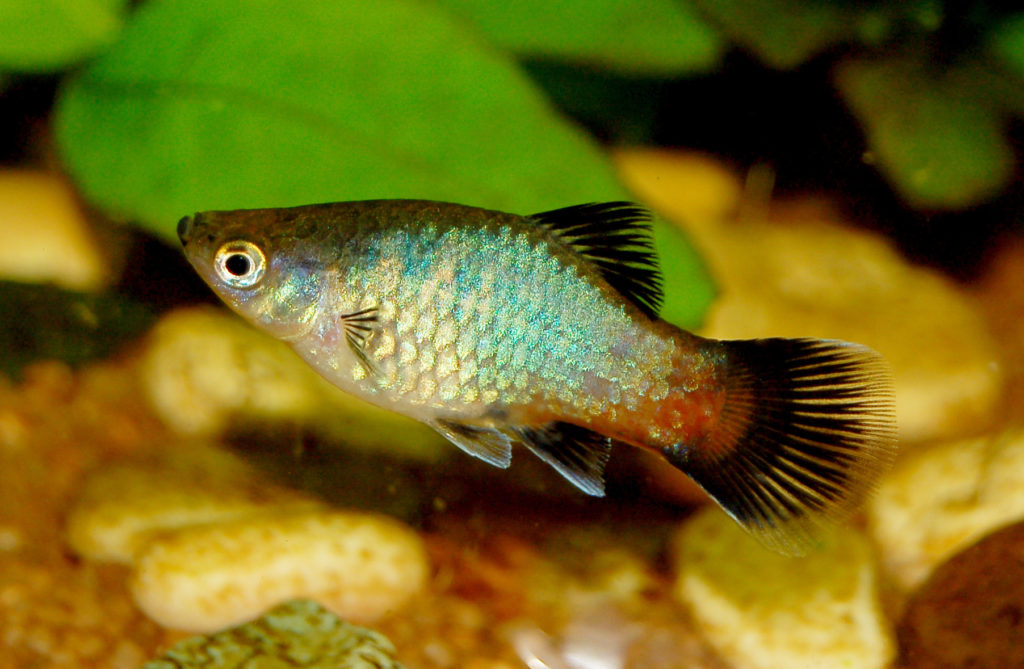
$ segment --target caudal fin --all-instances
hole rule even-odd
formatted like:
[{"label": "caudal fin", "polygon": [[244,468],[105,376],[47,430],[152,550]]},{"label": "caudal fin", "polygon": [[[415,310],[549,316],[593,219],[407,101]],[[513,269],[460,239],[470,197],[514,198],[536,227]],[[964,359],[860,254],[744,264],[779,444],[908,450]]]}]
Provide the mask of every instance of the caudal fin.
[{"label": "caudal fin", "polygon": [[768,546],[783,553],[800,554],[807,550],[819,526],[844,519],[857,507],[895,457],[896,428],[892,384],[888,366],[878,354],[866,347],[833,340],[795,339],[764,339],[722,342],[726,350],[725,401],[714,431],[698,444],[679,444],[664,450],[667,459],[690,476],[738,522]]}]

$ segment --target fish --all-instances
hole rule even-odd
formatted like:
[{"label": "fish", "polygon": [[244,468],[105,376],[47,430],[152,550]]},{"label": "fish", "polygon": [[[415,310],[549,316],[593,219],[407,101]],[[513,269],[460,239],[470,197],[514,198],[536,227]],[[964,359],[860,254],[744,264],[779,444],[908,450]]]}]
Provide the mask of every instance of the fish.
[{"label": "fish", "polygon": [[605,495],[604,472],[614,446],[646,448],[689,476],[738,523],[768,547],[785,554],[802,554],[817,541],[822,528],[842,521],[859,506],[896,455],[896,427],[892,375],[883,357],[868,347],[843,341],[807,338],[708,340],[657,317],[664,293],[647,210],[629,202],[589,203],[527,216],[450,203],[420,200],[368,200],[279,208],[203,212],[182,218],[176,228],[188,261],[224,303],[257,328],[289,344],[310,366],[343,391],[427,424],[464,452],[502,469],[510,466],[513,444],[524,446],[589,496]]}]

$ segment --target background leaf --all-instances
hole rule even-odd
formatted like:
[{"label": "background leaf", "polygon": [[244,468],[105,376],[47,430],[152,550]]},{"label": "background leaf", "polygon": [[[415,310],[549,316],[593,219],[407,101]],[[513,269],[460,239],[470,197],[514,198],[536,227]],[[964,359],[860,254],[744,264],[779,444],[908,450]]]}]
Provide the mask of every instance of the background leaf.
[{"label": "background leaf", "polygon": [[697,4],[731,40],[752,52],[765,64],[778,69],[793,68],[822,50],[855,32],[854,11],[843,4],[818,0],[766,0],[759,2],[747,2],[743,0],[694,0]]},{"label": "background leaf", "polygon": [[[401,0],[366,3],[325,3],[318,0],[209,0],[152,0],[140,8],[120,42],[63,87],[57,103],[55,133],[66,164],[88,197],[109,210],[137,220],[169,240],[181,215],[207,209],[283,206],[364,198],[432,198],[528,214],[580,202],[628,198],[603,154],[581,131],[565,122],[517,67],[436,6]],[[667,286],[666,317],[686,327],[698,323],[713,290],[701,263],[681,233],[660,222],[656,226]]]},{"label": "background leaf", "polygon": [[991,48],[995,55],[1012,70],[1018,79],[1024,81],[1024,12],[1013,16],[995,29],[990,42]]},{"label": "background leaf", "polygon": [[637,74],[676,74],[708,71],[719,63],[723,46],[715,31],[683,0],[566,0],[562,2],[527,0],[512,2],[495,2],[491,0],[443,0],[442,4],[470,20],[480,28],[490,40],[522,57],[568,61]]},{"label": "background leaf", "polygon": [[1013,154],[1004,135],[1002,110],[990,103],[987,78],[956,70],[936,74],[913,62],[893,59],[872,61],[847,61],[836,70],[837,86],[862,124],[877,164],[904,198],[913,206],[926,209],[960,209],[979,203],[1003,188],[1013,175]]},{"label": "background leaf", "polygon": [[71,65],[92,54],[115,39],[123,24],[127,0],[0,0],[0,47],[0,69],[35,72],[58,69]]}]

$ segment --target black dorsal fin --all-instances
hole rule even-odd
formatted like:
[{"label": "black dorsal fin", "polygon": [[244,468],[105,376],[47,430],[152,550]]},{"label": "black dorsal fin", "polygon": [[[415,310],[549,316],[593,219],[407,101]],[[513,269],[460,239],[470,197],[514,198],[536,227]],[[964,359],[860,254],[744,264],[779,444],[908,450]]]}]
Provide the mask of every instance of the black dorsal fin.
[{"label": "black dorsal fin", "polygon": [[555,422],[538,427],[522,427],[514,429],[514,434],[538,457],[553,467],[564,477],[585,493],[595,496],[604,496],[604,470],[610,456],[611,446],[610,439],[586,429],[572,424]]},{"label": "black dorsal fin", "polygon": [[660,273],[653,247],[650,226],[651,217],[648,211],[637,205],[627,202],[610,202],[578,205],[532,215],[530,219],[544,226],[596,267],[611,286],[651,318],[656,318],[663,298]]}]

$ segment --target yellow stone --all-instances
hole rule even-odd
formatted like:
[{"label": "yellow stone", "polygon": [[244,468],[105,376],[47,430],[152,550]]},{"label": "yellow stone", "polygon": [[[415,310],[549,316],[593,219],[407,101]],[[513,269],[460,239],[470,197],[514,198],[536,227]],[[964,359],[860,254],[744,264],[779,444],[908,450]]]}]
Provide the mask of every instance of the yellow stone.
[{"label": "yellow stone", "polygon": [[853,529],[845,528],[826,538],[819,549],[802,558],[787,557],[767,550],[717,508],[706,508],[686,523],[674,539],[676,569],[675,596],[690,609],[697,627],[712,646],[732,666],[750,669],[781,669],[794,667],[880,669],[889,665],[896,652],[891,629],[880,608],[875,565],[867,541]]},{"label": "yellow stone", "polygon": [[50,174],[20,170],[1,170],[0,175],[0,278],[26,282],[53,283],[64,288],[81,291],[93,291],[102,288],[109,278],[107,264],[71,187],[63,180]]},{"label": "yellow stone", "polygon": [[921,584],[939,564],[995,529],[1024,519],[1024,430],[1015,429],[970,439],[947,442],[907,453],[885,479],[868,507],[871,531],[883,554],[883,566],[891,579],[907,591]]},{"label": "yellow stone", "polygon": [[336,511],[315,511],[300,513],[288,513],[183,529],[150,542],[137,560],[130,588],[138,606],[156,622],[168,628],[207,633],[252,620],[279,603],[298,598],[314,600],[346,621],[368,623],[397,610],[424,587],[430,570],[423,542],[415,532],[391,518],[372,514]]},{"label": "yellow stone", "polygon": [[68,515],[66,530],[68,544],[74,552],[90,560],[131,564],[145,544],[159,534],[189,526],[227,521],[288,510],[309,510],[323,507],[323,503],[268,483],[246,464],[226,451],[205,446],[173,444],[159,460],[117,463],[105,466],[91,475]]}]

